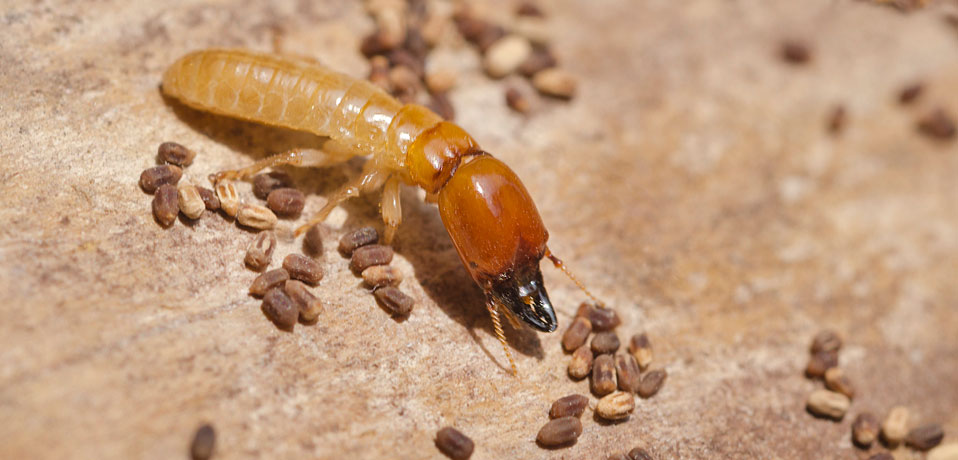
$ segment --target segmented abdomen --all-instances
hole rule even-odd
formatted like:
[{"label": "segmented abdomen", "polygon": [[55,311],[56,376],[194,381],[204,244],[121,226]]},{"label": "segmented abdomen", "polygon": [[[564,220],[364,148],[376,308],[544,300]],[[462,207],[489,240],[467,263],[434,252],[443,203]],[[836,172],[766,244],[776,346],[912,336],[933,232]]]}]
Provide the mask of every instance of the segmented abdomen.
[{"label": "segmented abdomen", "polygon": [[191,53],[179,59],[164,74],[162,88],[165,93],[194,108],[243,119],[310,132],[348,144],[366,154],[387,155],[402,164],[406,143],[400,140],[418,137],[419,133],[442,120],[430,112],[424,114],[417,109],[414,123],[399,123],[389,129],[397,114],[409,111],[403,105],[374,85],[328,69],[318,64],[300,59],[281,58],[245,50],[214,50]]}]

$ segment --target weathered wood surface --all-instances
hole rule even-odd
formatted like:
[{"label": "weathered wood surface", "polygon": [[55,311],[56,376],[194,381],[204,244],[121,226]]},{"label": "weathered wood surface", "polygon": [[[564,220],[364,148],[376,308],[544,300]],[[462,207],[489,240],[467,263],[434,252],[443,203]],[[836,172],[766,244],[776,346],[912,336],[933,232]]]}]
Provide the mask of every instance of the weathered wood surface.
[{"label": "weathered wood surface", "polygon": [[[663,458],[865,458],[850,446],[849,426],[855,413],[906,404],[919,420],[943,422],[948,439],[958,434],[958,146],[916,136],[914,120],[934,103],[958,113],[958,34],[941,19],[953,1],[911,15],[852,1],[650,2],[562,2],[546,5],[557,51],[566,67],[581,77],[580,95],[569,104],[555,103],[525,120],[505,108],[502,85],[479,74],[475,51],[454,41],[445,52],[463,73],[452,95],[460,123],[522,176],[550,229],[554,251],[623,316],[622,336],[647,329],[670,378],[661,394],[639,404],[631,421],[606,427],[585,416],[583,435],[574,448],[543,452],[533,442],[554,398],[587,390],[587,382],[569,382],[558,336],[510,332],[523,379],[510,378],[477,290],[461,266],[434,208],[407,189],[395,264],[408,276],[402,287],[420,301],[409,320],[395,323],[376,304],[334,249],[342,230],[378,222],[375,197],[351,202],[331,218],[325,257],[329,273],[317,291],[329,304],[318,325],[284,333],[271,326],[245,291],[253,276],[240,262],[251,235],[216,215],[163,231],[150,216],[150,197],[136,187],[139,172],[153,163],[157,144],[174,139],[200,152],[186,176],[201,182],[213,170],[243,165],[267,153],[318,140],[194,112],[163,99],[157,89],[163,68],[186,51],[209,46],[241,46],[268,50],[273,28],[283,27],[288,48],[360,77],[367,71],[357,43],[373,26],[357,2],[5,2],[0,22],[0,458],[183,458],[195,426],[209,420],[218,429],[218,458],[417,458],[438,456],[431,440],[438,427],[453,424],[477,441],[476,458],[597,458],[643,444]],[[809,339],[821,327],[833,327],[847,338],[841,364],[860,389],[849,416],[841,424],[811,418],[803,408],[806,395],[818,385],[801,377]],[[310,193],[305,215],[320,208],[326,195],[361,166],[354,164],[322,171],[292,171],[299,186]],[[555,270],[543,268],[563,329],[583,296]],[[784,35],[807,39],[814,47],[814,61],[802,68],[778,61],[776,45]],[[896,106],[896,90],[916,77],[927,81],[927,91],[913,108]],[[837,102],[849,108],[848,130],[836,139],[825,135],[825,117]],[[277,255],[299,249],[285,239]],[[487,9],[506,14],[505,1]]]}]

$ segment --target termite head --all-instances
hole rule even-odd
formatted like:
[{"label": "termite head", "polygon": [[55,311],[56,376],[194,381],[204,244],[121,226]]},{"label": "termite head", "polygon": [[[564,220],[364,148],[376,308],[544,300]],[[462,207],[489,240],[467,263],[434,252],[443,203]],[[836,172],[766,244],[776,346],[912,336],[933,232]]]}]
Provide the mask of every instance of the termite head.
[{"label": "termite head", "polygon": [[499,160],[481,151],[477,151],[464,159],[438,193],[439,210],[444,224],[465,266],[474,280],[482,287],[490,301],[505,306],[508,312],[539,331],[552,332],[558,327],[555,313],[543,284],[539,263],[546,251],[548,233],[529,194],[515,173]]}]

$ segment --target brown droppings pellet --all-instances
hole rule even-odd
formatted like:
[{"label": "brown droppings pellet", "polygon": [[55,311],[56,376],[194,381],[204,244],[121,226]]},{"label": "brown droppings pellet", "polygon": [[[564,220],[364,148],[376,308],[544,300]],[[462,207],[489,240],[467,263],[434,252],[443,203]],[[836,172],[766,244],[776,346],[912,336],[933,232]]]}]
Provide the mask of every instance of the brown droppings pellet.
[{"label": "brown droppings pellet", "polygon": [[474,450],[474,442],[468,437],[453,427],[444,427],[437,432],[435,442],[436,447],[445,455],[454,460],[466,460],[471,456]]},{"label": "brown droppings pellet", "polygon": [[552,68],[558,66],[558,61],[549,48],[538,46],[533,48],[532,53],[520,65],[518,69],[519,73],[528,78],[532,78],[536,74],[546,69]]},{"label": "brown droppings pellet", "polygon": [[575,417],[580,417],[588,405],[589,400],[587,396],[579,394],[572,394],[555,400],[551,406],[549,413],[549,417],[553,419],[570,416]]},{"label": "brown droppings pellet", "polygon": [[191,219],[197,219],[201,217],[206,208],[205,204],[196,187],[189,184],[180,184],[177,190],[179,207],[181,212],[187,217]]},{"label": "brown droppings pellet", "polygon": [[813,354],[810,358],[805,371],[806,375],[811,378],[822,378],[827,370],[838,365],[838,352],[833,352],[821,351]]},{"label": "brown droppings pellet", "polygon": [[415,300],[411,297],[403,292],[395,286],[385,286],[376,289],[373,293],[377,300],[394,316],[403,317],[409,315],[415,304]]},{"label": "brown droppings pellet", "polygon": [[262,271],[270,264],[272,255],[275,249],[277,242],[275,234],[271,231],[264,231],[255,235],[248,247],[244,260],[247,266],[255,271]]},{"label": "brown droppings pellet", "polygon": [[844,395],[850,399],[854,399],[854,388],[849,378],[845,375],[843,369],[836,367],[827,370],[824,376],[826,388]]},{"label": "brown droppings pellet", "polygon": [[640,447],[636,447],[629,451],[628,456],[629,460],[653,460],[653,457],[645,449]]},{"label": "brown droppings pellet", "polygon": [[163,185],[176,185],[182,176],[182,169],[174,165],[165,164],[145,169],[141,174],[139,182],[140,187],[146,192],[151,194],[156,192],[159,187]]},{"label": "brown droppings pellet", "polygon": [[836,105],[831,111],[828,118],[827,128],[829,133],[833,135],[838,135],[842,133],[846,124],[847,116],[846,108],[842,105]]},{"label": "brown droppings pellet", "polygon": [[664,385],[668,373],[663,369],[657,369],[648,372],[642,376],[637,392],[642,398],[649,398],[657,394]]},{"label": "brown droppings pellet", "polygon": [[238,195],[232,182],[228,181],[221,181],[215,185],[214,190],[220,202],[220,207],[228,216],[236,216],[239,208],[240,202]]},{"label": "brown droppings pellet", "polygon": [[850,405],[850,400],[843,394],[827,390],[816,390],[810,394],[806,404],[808,411],[817,416],[839,420],[843,418]]},{"label": "brown droppings pellet", "polygon": [[594,332],[600,332],[609,331],[615,328],[621,324],[621,321],[614,309],[602,307],[583,302],[580,306],[576,316],[585,316],[590,320]]},{"label": "brown droppings pellet", "polygon": [[190,453],[192,460],[208,460],[212,456],[215,446],[216,437],[214,428],[209,424],[203,424],[195,432],[190,445]]},{"label": "brown droppings pellet", "polygon": [[360,51],[365,57],[370,58],[387,53],[393,49],[395,45],[394,43],[390,43],[387,36],[381,31],[376,31],[363,38],[360,45]]},{"label": "brown droppings pellet", "polygon": [[545,69],[535,74],[533,78],[533,86],[542,94],[562,99],[571,99],[575,94],[577,86],[577,80],[573,75],[562,69],[553,67]]},{"label": "brown droppings pellet", "polygon": [[301,213],[305,205],[305,195],[299,190],[292,188],[278,188],[270,192],[267,198],[267,207],[273,211],[276,215],[287,217],[296,217]]},{"label": "brown droppings pellet", "polygon": [[392,94],[400,100],[409,101],[415,101],[417,96],[422,90],[422,84],[418,75],[408,67],[404,66],[398,66],[392,68],[389,73],[390,84],[393,90]]},{"label": "brown droppings pellet", "polygon": [[788,63],[798,65],[807,63],[811,60],[812,54],[810,47],[804,42],[796,40],[786,40],[781,43],[780,53],[783,60]]},{"label": "brown droppings pellet", "polygon": [[956,138],[956,124],[954,118],[942,108],[934,109],[918,120],[917,125],[918,131],[928,137],[940,140],[948,140]]},{"label": "brown droppings pellet", "polygon": [[497,40],[490,46],[486,52],[484,59],[484,68],[489,75],[494,78],[500,78],[516,71],[519,67],[532,53],[532,46],[527,38],[516,35],[508,35]]},{"label": "brown droppings pellet", "polygon": [[309,254],[315,256],[323,255],[323,246],[322,231],[320,225],[313,225],[306,233],[304,239],[305,247]]},{"label": "brown droppings pellet", "polygon": [[313,324],[317,321],[319,316],[323,309],[322,301],[310,292],[307,285],[297,280],[290,279],[284,282],[284,291],[297,307],[299,311],[299,321],[304,324]]},{"label": "brown droppings pellet", "polygon": [[901,443],[908,434],[910,425],[910,413],[906,407],[902,406],[896,406],[891,410],[882,424],[881,433],[882,438],[890,447],[894,447]]},{"label": "brown droppings pellet", "polygon": [[831,353],[836,352],[842,347],[842,341],[838,334],[831,330],[822,330],[815,335],[810,347],[810,353],[829,352]]},{"label": "brown droppings pellet", "polygon": [[280,171],[270,171],[272,172],[254,175],[252,182],[252,190],[255,196],[260,199],[266,200],[271,192],[276,189],[283,188],[287,188],[291,187],[293,183],[292,179],[287,173]]},{"label": "brown droppings pellet", "polygon": [[645,370],[651,364],[653,357],[653,352],[651,343],[646,333],[632,335],[629,345],[629,351],[635,358],[641,370]]},{"label": "brown droppings pellet", "polygon": [[577,317],[573,321],[563,335],[562,340],[563,349],[567,352],[571,352],[582,346],[586,341],[592,330],[591,322],[587,318],[581,317]]},{"label": "brown droppings pellet", "polygon": [[479,38],[491,24],[481,19],[477,18],[470,12],[466,10],[458,11],[454,16],[454,19],[457,29],[464,38],[468,41],[475,43]]},{"label": "brown droppings pellet", "polygon": [[279,328],[285,330],[291,330],[297,321],[299,314],[299,309],[285,292],[283,287],[275,287],[266,292],[263,297],[262,310],[271,321]]},{"label": "brown droppings pellet", "polygon": [[852,424],[852,437],[855,444],[862,448],[869,448],[877,438],[880,431],[880,425],[877,418],[869,412],[865,412],[857,415]]},{"label": "brown droppings pellet", "polygon": [[152,203],[152,209],[155,219],[164,227],[168,227],[173,224],[179,212],[178,193],[177,188],[170,184],[164,184],[155,190],[155,194]]},{"label": "brown droppings pellet", "polygon": [[888,452],[880,452],[873,455],[869,456],[867,460],[895,460],[894,456]]},{"label": "brown droppings pellet", "polygon": [[215,211],[220,209],[220,200],[212,190],[202,187],[196,186],[197,190],[207,210]]},{"label": "brown droppings pellet", "polygon": [[159,161],[165,163],[183,167],[191,165],[196,154],[191,150],[180,144],[173,142],[163,142],[158,148],[158,157]]},{"label": "brown droppings pellet", "polygon": [[586,377],[591,373],[593,365],[593,353],[588,344],[584,344],[574,351],[568,367],[568,373],[571,378],[578,380]]},{"label": "brown droppings pellet", "polygon": [[538,433],[536,439],[540,446],[548,448],[552,448],[569,446],[575,443],[582,432],[582,428],[581,421],[576,417],[569,416],[551,420],[542,427]]},{"label": "brown droppings pellet", "polygon": [[518,16],[543,17],[546,15],[543,12],[534,2],[528,1],[523,1],[518,5],[516,9],[516,13]]},{"label": "brown droppings pellet", "polygon": [[399,270],[389,265],[375,265],[362,270],[362,278],[367,286],[374,288],[385,286],[396,286],[400,284],[403,278]]},{"label": "brown droppings pellet", "polygon": [[617,354],[615,357],[615,364],[617,376],[617,383],[620,390],[632,393],[637,392],[641,378],[641,370],[635,358],[630,354]]},{"label": "brown droppings pellet", "polygon": [[240,224],[248,227],[262,230],[271,229],[277,224],[277,217],[269,208],[259,205],[243,203],[239,207],[236,217]]},{"label": "brown droppings pellet", "polygon": [[311,258],[300,254],[289,254],[284,258],[283,267],[289,274],[290,278],[299,280],[311,285],[315,285],[323,278],[324,274],[323,268],[318,262]]},{"label": "brown droppings pellet", "polygon": [[431,93],[444,93],[450,90],[455,86],[457,78],[457,72],[451,69],[440,69],[427,74],[425,79],[427,87]]},{"label": "brown droppings pellet", "polygon": [[509,107],[517,112],[525,114],[531,110],[531,105],[528,99],[521,91],[514,87],[508,87],[505,94],[506,102]]},{"label": "brown droppings pellet", "polygon": [[391,247],[377,244],[370,244],[358,248],[353,251],[350,262],[350,267],[353,272],[360,275],[366,268],[376,265],[386,265],[390,263],[393,257],[393,251]]},{"label": "brown droppings pellet", "polygon": [[921,451],[927,451],[939,445],[943,439],[944,433],[941,425],[932,423],[924,425],[913,429],[909,431],[905,439],[905,444],[915,449]]},{"label": "brown droppings pellet", "polygon": [[344,235],[340,240],[338,250],[343,256],[350,257],[357,248],[377,243],[379,235],[375,228],[371,227],[364,227]]},{"label": "brown droppings pellet", "polygon": [[598,416],[608,421],[619,421],[627,419],[634,410],[635,406],[634,395],[630,392],[620,391],[616,391],[601,398],[598,402],[595,411]]},{"label": "brown droppings pellet", "polygon": [[288,272],[282,268],[272,270],[268,271],[256,277],[251,284],[249,290],[249,294],[256,296],[263,296],[271,289],[281,286],[290,278]]},{"label": "brown droppings pellet", "polygon": [[593,393],[600,396],[610,393],[616,390],[617,386],[614,359],[612,355],[606,354],[602,354],[597,356],[594,360],[592,367],[592,380],[591,385]]},{"label": "brown droppings pellet", "polygon": [[455,110],[449,98],[447,93],[442,92],[440,93],[435,93],[431,94],[428,107],[447,121],[451,121],[455,119]]},{"label": "brown droppings pellet", "polygon": [[924,89],[924,84],[917,82],[908,85],[902,88],[899,93],[898,98],[899,103],[903,105],[907,105],[912,103],[920,97]]},{"label": "brown droppings pellet", "polygon": [[387,57],[381,56],[375,56],[370,59],[370,71],[368,80],[372,83],[384,90],[391,93],[393,90],[392,83],[390,79],[390,65]]},{"label": "brown droppings pellet", "polygon": [[594,335],[591,341],[590,345],[594,353],[599,354],[613,354],[620,348],[620,341],[617,335],[611,331],[606,331],[604,332],[600,332]]}]

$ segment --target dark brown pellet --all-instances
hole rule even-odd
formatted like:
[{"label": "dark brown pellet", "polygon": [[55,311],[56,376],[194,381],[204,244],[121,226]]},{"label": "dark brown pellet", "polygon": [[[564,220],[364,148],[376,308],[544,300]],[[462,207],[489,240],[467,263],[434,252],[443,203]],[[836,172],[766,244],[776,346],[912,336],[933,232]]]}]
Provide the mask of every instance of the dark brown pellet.
[{"label": "dark brown pellet", "polygon": [[447,121],[451,121],[455,119],[455,110],[446,92],[432,94],[430,100],[428,107]]},{"label": "dark brown pellet", "polygon": [[855,391],[850,379],[845,375],[841,368],[835,367],[827,370],[824,375],[825,385],[828,389],[842,394],[846,396],[850,399],[854,398]]},{"label": "dark brown pellet", "polygon": [[629,351],[635,358],[641,370],[645,370],[651,363],[653,356],[652,347],[649,339],[646,333],[632,335],[629,345]]},{"label": "dark brown pellet", "polygon": [[168,184],[163,184],[156,191],[152,203],[152,207],[153,213],[157,221],[164,227],[168,227],[173,224],[179,212],[178,190],[175,186]]},{"label": "dark brown pellet", "polygon": [[403,66],[396,66],[391,69],[389,74],[390,82],[392,89],[392,95],[398,99],[407,103],[414,102],[417,100],[417,96],[423,91],[423,85],[420,78],[414,71],[407,67]]},{"label": "dark brown pellet", "polygon": [[517,112],[525,114],[531,110],[531,106],[527,97],[525,97],[521,91],[514,87],[509,87],[506,91],[505,96],[507,105]]},{"label": "dark brown pellet", "polygon": [[540,446],[550,448],[562,447],[571,445],[576,442],[582,431],[581,421],[576,417],[569,416],[551,420],[542,427],[538,433],[536,439]]},{"label": "dark brown pellet", "polygon": [[153,167],[147,169],[142,172],[140,177],[139,184],[144,191],[151,194],[156,192],[159,187],[163,185],[176,185],[182,176],[182,169],[174,165],[165,164]]},{"label": "dark brown pellet", "polygon": [[317,262],[311,258],[298,254],[289,254],[284,258],[283,267],[289,274],[290,278],[299,280],[311,285],[315,285],[323,278],[324,274],[323,267]]},{"label": "dark brown pellet", "polygon": [[286,188],[292,186],[292,180],[290,176],[284,172],[280,171],[272,171],[268,173],[260,174],[253,176],[252,189],[254,194],[258,199],[266,200],[272,191],[279,188]]},{"label": "dark brown pellet", "polygon": [[523,62],[518,68],[518,72],[525,77],[530,78],[541,71],[558,65],[558,61],[552,53],[550,49],[538,46],[533,48],[532,53]]},{"label": "dark brown pellet", "polygon": [[623,391],[634,393],[638,390],[639,384],[641,380],[641,370],[635,358],[630,354],[619,354],[615,356],[615,365],[617,376],[617,380],[618,388]]},{"label": "dark brown pellet", "polygon": [[208,424],[204,424],[198,428],[193,437],[190,447],[190,453],[192,460],[207,460],[211,457],[215,447],[215,441],[216,437],[214,428]]},{"label": "dark brown pellet", "polygon": [[436,447],[445,455],[454,460],[466,460],[472,455],[474,448],[474,442],[468,437],[459,431],[452,427],[444,427],[437,432],[435,442]]},{"label": "dark brown pellet", "polygon": [[592,330],[591,322],[587,318],[581,317],[577,317],[573,321],[562,337],[562,343],[563,349],[567,352],[571,352],[582,346],[586,341]]},{"label": "dark brown pellet", "polygon": [[382,31],[376,31],[365,37],[362,41],[360,47],[360,51],[365,57],[370,58],[379,55],[385,54],[392,50],[394,46],[385,36]]},{"label": "dark brown pellet", "polygon": [[176,165],[181,167],[185,167],[191,165],[196,154],[191,150],[180,144],[173,142],[163,142],[158,149],[158,158],[160,162]]},{"label": "dark brown pellet", "polygon": [[829,115],[827,128],[829,133],[833,135],[839,135],[844,129],[846,123],[847,115],[845,107],[841,105],[838,105],[833,108]]},{"label": "dark brown pellet", "polygon": [[571,378],[578,380],[586,377],[591,373],[593,365],[593,353],[588,344],[584,344],[573,352],[568,368],[568,373]]},{"label": "dark brown pellet", "polygon": [[663,369],[656,369],[644,374],[641,380],[637,391],[640,396],[644,398],[648,398],[653,396],[660,391],[667,377],[667,372]]},{"label": "dark brown pellet", "polygon": [[250,286],[249,291],[251,295],[258,296],[263,296],[271,289],[281,286],[290,278],[288,272],[282,268],[272,270],[268,271],[256,277]]},{"label": "dark brown pellet", "polygon": [[361,274],[363,270],[371,266],[378,265],[385,265],[390,263],[393,257],[393,251],[391,247],[377,244],[370,244],[359,248],[353,251],[350,263],[350,267],[353,272],[357,274]]},{"label": "dark brown pellet", "polygon": [[924,451],[930,450],[940,444],[944,435],[942,428],[939,424],[927,424],[911,430],[906,436],[905,441],[907,445],[917,450]]},{"label": "dark brown pellet", "polygon": [[291,330],[297,321],[299,314],[299,309],[285,292],[283,287],[276,287],[269,290],[263,297],[262,310],[271,321],[279,328],[285,330]]},{"label": "dark brown pellet", "polygon": [[319,256],[323,254],[323,248],[322,231],[320,225],[313,225],[306,233],[304,239],[305,248],[308,253],[313,256]]},{"label": "dark brown pellet", "polygon": [[357,248],[376,243],[378,242],[378,233],[374,227],[363,227],[347,234],[342,237],[339,243],[338,249],[340,253],[346,257],[350,257]]},{"label": "dark brown pellet", "polygon": [[878,420],[872,413],[865,412],[858,415],[854,420],[852,424],[852,430],[853,440],[856,445],[862,448],[869,448],[877,438],[880,431],[880,425]]},{"label": "dark brown pellet", "polygon": [[653,460],[653,457],[644,449],[640,447],[636,447],[629,452],[628,455],[629,460]]},{"label": "dark brown pellet", "polygon": [[277,243],[275,235],[272,231],[262,231],[257,234],[249,244],[244,261],[248,267],[256,271],[261,271],[267,268],[271,261],[271,258]]},{"label": "dark brown pellet", "polygon": [[894,456],[891,454],[887,452],[881,452],[870,456],[867,460],[895,460]]},{"label": "dark brown pellet", "polygon": [[812,354],[806,368],[806,375],[811,378],[822,378],[827,370],[838,365],[838,352],[830,352],[823,351]]},{"label": "dark brown pellet", "polygon": [[403,278],[401,273],[395,268],[389,265],[377,265],[366,268],[362,273],[362,277],[366,285],[374,288],[391,285],[396,286],[401,283]]},{"label": "dark brown pellet", "polygon": [[293,188],[277,188],[268,194],[267,201],[267,206],[279,216],[290,217],[297,217],[302,211],[305,204],[305,195],[300,191]]},{"label": "dark brown pellet", "polygon": [[925,86],[921,83],[913,83],[908,85],[901,89],[898,99],[900,104],[905,105],[910,104],[916,100],[922,93]]},{"label": "dark brown pellet", "polygon": [[413,309],[415,302],[413,298],[404,293],[396,287],[392,286],[385,286],[375,290],[374,295],[379,301],[389,312],[395,316],[407,316]]},{"label": "dark brown pellet", "polygon": [[580,394],[571,394],[554,401],[549,412],[549,417],[553,419],[570,416],[575,417],[580,417],[588,405],[588,397]]},{"label": "dark brown pellet", "polygon": [[516,9],[516,14],[519,16],[540,17],[540,18],[545,16],[543,12],[535,3],[529,1],[525,1],[520,3]]},{"label": "dark brown pellet", "polygon": [[476,18],[469,13],[462,13],[456,15],[454,18],[455,23],[460,34],[467,40],[474,43],[476,41],[486,28],[490,27],[490,24],[480,19]]},{"label": "dark brown pellet", "polygon": [[284,290],[299,310],[299,321],[305,324],[312,324],[316,322],[323,309],[322,302],[314,295],[309,290],[305,283],[295,280],[286,280],[284,286]]},{"label": "dark brown pellet", "polygon": [[917,122],[917,126],[920,133],[932,138],[942,140],[949,140],[956,137],[956,125],[953,117],[942,108],[938,108],[933,110],[924,116]]},{"label": "dark brown pellet", "polygon": [[811,50],[805,43],[794,40],[786,40],[781,45],[781,56],[786,62],[798,65],[808,63],[811,59]]},{"label": "dark brown pellet", "polygon": [[594,335],[590,345],[594,353],[599,354],[613,354],[620,348],[620,341],[617,335],[611,331],[607,331],[605,332],[600,332]]},{"label": "dark brown pellet", "polygon": [[810,347],[810,352],[813,354],[821,352],[836,352],[842,347],[842,340],[833,330],[822,330],[815,335]]},{"label": "dark brown pellet", "polygon": [[603,396],[616,390],[617,386],[614,359],[612,355],[606,354],[596,356],[594,360],[592,368],[592,380],[591,384],[592,390],[596,395]]},{"label": "dark brown pellet", "polygon": [[196,186],[197,190],[207,210],[215,211],[220,208],[220,200],[212,190],[202,187]]},{"label": "dark brown pellet", "polygon": [[610,308],[600,307],[587,303],[580,304],[580,306],[576,316],[585,316],[590,320],[594,332],[599,332],[610,331],[622,323],[616,312]]}]

